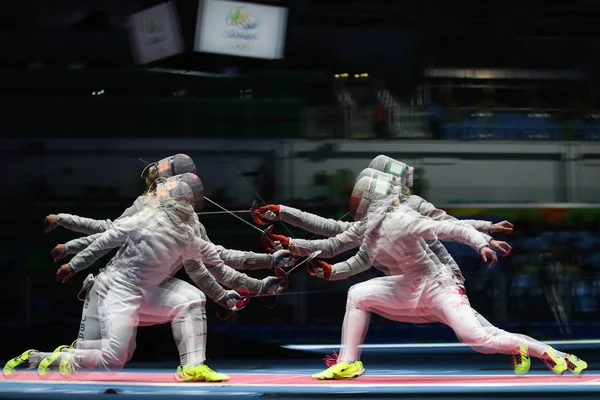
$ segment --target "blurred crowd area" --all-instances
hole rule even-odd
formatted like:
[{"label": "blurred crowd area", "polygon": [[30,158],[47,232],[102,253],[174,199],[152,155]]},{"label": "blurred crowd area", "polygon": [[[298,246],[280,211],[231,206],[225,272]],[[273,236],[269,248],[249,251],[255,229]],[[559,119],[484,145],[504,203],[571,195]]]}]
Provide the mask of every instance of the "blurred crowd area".
[{"label": "blurred crowd area", "polygon": [[[459,218],[485,219],[494,222],[508,220],[515,224],[514,234],[496,237],[513,245],[512,255],[501,259],[495,268],[489,270],[472,248],[456,243],[444,243],[462,268],[472,306],[490,320],[504,326],[515,326],[522,331],[549,338],[591,338],[598,333],[596,323],[600,302],[600,225],[600,208],[539,209],[535,208],[447,208],[448,213]],[[76,298],[85,275],[97,272],[115,252],[109,254],[66,284],[57,284],[54,275],[60,263],[53,263],[49,253],[53,247],[79,235],[61,228],[45,234],[42,221],[49,210],[42,205],[24,213],[16,209],[6,215],[1,249],[0,254],[3,276],[0,285],[7,299],[12,299],[10,307],[1,307],[0,316],[3,325],[77,326],[83,303]],[[233,324],[239,332],[248,328],[247,334],[275,341],[337,341],[345,307],[347,289],[354,284],[382,274],[373,269],[345,281],[329,282],[310,277],[299,268],[290,276],[290,285],[280,298],[253,298],[249,307],[225,322],[218,319],[214,302],[208,302],[207,311],[211,328],[229,330]],[[260,234],[228,215],[208,215],[201,218],[212,241],[228,248],[264,252],[260,244]],[[373,315],[373,335],[378,335],[379,340],[406,341],[417,340],[405,329],[419,329],[409,324],[398,324]],[[97,218],[115,218],[127,204],[116,204],[103,206],[82,203],[64,205],[68,210],[53,204],[51,212],[66,211],[75,214]],[[294,237],[313,238],[317,236],[277,223],[274,232]],[[303,209],[323,216],[337,218],[346,210],[323,206]],[[421,333],[418,339],[435,341],[443,339],[435,329]],[[352,250],[337,257],[332,262],[343,260],[353,255]],[[253,271],[249,274],[260,278],[267,275],[269,271]],[[220,316],[227,315],[226,310],[219,308]],[[183,272],[180,277],[189,281]],[[302,209],[303,204],[292,204]],[[445,340],[454,340],[451,334]],[[279,326],[277,331],[268,327]]]},{"label": "blurred crowd area", "polygon": [[[240,75],[202,75],[177,71],[112,70],[108,71],[39,69],[4,72],[12,78],[0,83],[0,104],[5,111],[6,125],[19,126],[18,137],[39,137],[40,133],[54,137],[162,137],[167,134],[174,137],[314,138],[381,139],[510,140],[544,141],[600,139],[597,98],[592,81],[578,72],[521,70],[472,70],[464,69],[426,70],[422,76],[400,84],[363,73],[349,74],[274,72],[257,72]],[[26,111],[32,118],[22,118]]]}]

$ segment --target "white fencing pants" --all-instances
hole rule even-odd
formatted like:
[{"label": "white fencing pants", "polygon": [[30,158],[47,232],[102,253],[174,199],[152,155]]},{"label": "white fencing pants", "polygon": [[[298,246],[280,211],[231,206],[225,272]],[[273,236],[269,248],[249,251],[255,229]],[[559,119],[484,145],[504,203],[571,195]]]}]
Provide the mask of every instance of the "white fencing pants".
[{"label": "white fencing pants", "polygon": [[510,354],[518,353],[523,338],[497,329],[491,334],[492,329],[483,327],[469,304],[458,291],[456,285],[443,285],[434,280],[421,283],[403,276],[387,276],[360,283],[351,287],[348,293],[346,313],[342,330],[342,345],[340,361],[352,362],[360,359],[360,345],[364,342],[369,322],[369,313],[373,312],[395,321],[416,323],[429,322],[441,322],[451,327],[459,339],[477,351],[489,354],[495,353]]},{"label": "white fencing pants", "polygon": [[[197,288],[184,281],[174,278],[169,278],[162,283],[149,295],[143,299],[137,313],[137,321],[139,325],[144,326],[171,322],[172,331],[179,352],[181,365],[198,365],[204,363],[206,347],[206,316],[205,312],[206,296]],[[76,344],[76,349],[95,349],[100,350],[109,346],[109,337],[102,338],[100,321],[108,316],[101,316],[102,309],[100,307],[99,296],[103,286],[100,282],[95,282],[93,286],[86,294],[78,338],[81,340]],[[125,360],[131,360],[135,346],[135,335],[131,335],[131,341],[127,346],[128,351]]]}]

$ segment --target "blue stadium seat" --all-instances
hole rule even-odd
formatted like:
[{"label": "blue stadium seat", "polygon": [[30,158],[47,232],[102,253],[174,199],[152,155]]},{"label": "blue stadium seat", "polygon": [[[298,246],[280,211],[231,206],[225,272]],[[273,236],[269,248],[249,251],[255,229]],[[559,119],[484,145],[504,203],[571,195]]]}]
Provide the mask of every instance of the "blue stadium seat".
[{"label": "blue stadium seat", "polygon": [[578,250],[590,250],[600,248],[600,235],[593,233],[585,231],[577,232],[577,236],[575,238],[575,245]]},{"label": "blue stadium seat", "polygon": [[[468,119],[458,122],[447,123],[442,126],[442,138],[448,140],[516,140],[539,141],[553,141],[565,139],[565,131],[555,116],[539,114],[497,113],[491,115],[487,112],[485,116],[474,116],[472,111],[463,116]],[[581,127],[582,136],[588,140],[600,140],[600,129],[595,126]]]},{"label": "blue stadium seat", "polygon": [[591,141],[596,141],[600,140],[600,126],[598,125],[581,125],[579,128],[580,136],[582,140]]}]

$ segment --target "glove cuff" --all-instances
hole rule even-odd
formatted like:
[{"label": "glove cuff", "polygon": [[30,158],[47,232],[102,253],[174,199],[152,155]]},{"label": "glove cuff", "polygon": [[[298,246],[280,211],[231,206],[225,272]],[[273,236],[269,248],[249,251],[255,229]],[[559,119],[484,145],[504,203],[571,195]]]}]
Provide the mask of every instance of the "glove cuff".
[{"label": "glove cuff", "polygon": [[281,210],[281,205],[279,204],[271,204],[266,206],[268,210],[274,213],[279,219],[280,208]]}]

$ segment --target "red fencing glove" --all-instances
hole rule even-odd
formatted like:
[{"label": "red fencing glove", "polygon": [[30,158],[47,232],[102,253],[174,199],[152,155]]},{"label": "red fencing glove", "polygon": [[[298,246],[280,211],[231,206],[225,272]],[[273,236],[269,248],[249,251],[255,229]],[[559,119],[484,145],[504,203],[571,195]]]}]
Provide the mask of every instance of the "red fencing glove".
[{"label": "red fencing glove", "polygon": [[273,233],[273,226],[269,226],[263,233],[261,240],[263,247],[270,252],[274,252],[278,250],[285,249],[289,248],[291,238]]},{"label": "red fencing glove", "polygon": [[324,261],[316,259],[314,259],[307,263],[306,268],[309,275],[314,276],[328,280],[330,280],[332,272],[332,265]]},{"label": "red fencing glove", "polygon": [[251,211],[254,222],[260,225],[265,225],[271,222],[279,219],[280,205],[267,205],[259,207],[255,200],[254,202]]}]

